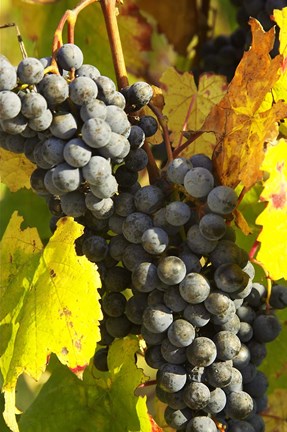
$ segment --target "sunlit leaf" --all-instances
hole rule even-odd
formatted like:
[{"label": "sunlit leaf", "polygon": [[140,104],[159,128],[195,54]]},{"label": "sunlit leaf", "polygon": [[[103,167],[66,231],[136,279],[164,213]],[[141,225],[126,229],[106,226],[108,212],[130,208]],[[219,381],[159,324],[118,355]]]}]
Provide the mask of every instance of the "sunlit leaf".
[{"label": "sunlit leaf", "polygon": [[[76,371],[85,367],[93,354],[96,343],[100,337],[98,325],[102,317],[97,289],[101,286],[96,266],[83,257],[77,257],[73,241],[83,233],[83,227],[74,222],[72,218],[62,218],[58,223],[58,227],[40,257],[34,251],[39,252],[38,239],[31,238],[30,230],[20,231],[20,218],[13,217],[3,237],[1,252],[5,268],[2,278],[1,324],[5,330],[6,340],[2,341],[0,366],[4,381],[3,387],[7,403],[5,413],[6,419],[12,416],[11,412],[16,383],[20,374],[25,372],[37,380],[46,367],[47,358],[51,352],[55,353],[60,361]],[[25,240],[29,234],[29,241]]]},{"label": "sunlit leaf", "polygon": [[261,168],[269,173],[269,177],[264,183],[264,189],[261,195],[261,199],[268,202],[266,208],[259,216],[256,221],[257,225],[262,225],[262,230],[258,237],[258,241],[262,244],[257,255],[257,259],[264,264],[265,268],[269,271],[270,275],[275,281],[282,277],[287,279],[287,268],[286,264],[287,260],[287,189],[287,140],[281,139],[275,147],[270,147],[265,158]]},{"label": "sunlit leaf", "polygon": [[[31,162],[22,154],[16,154],[0,148],[0,171],[1,181],[6,184],[10,191],[15,192],[24,187],[28,189],[30,188],[30,178],[32,173],[35,169],[35,165]],[[17,173],[17,175],[14,174]]]},{"label": "sunlit leaf", "polygon": [[217,143],[214,155],[214,162],[216,170],[221,182],[233,188],[241,182],[248,189],[262,177],[260,166],[264,157],[264,142],[270,138],[270,130],[274,130],[274,124],[283,118],[287,117],[287,104],[282,101],[276,103],[267,107],[262,112],[261,105],[267,94],[279,79],[282,68],[283,57],[279,55],[271,60],[269,53],[273,46],[274,38],[274,28],[265,33],[258,21],[250,18],[250,22],[253,38],[251,50],[244,53],[242,60],[237,68],[233,79],[224,98],[213,108],[202,129],[206,131],[214,131],[217,139]]},{"label": "sunlit leaf", "polygon": [[[93,431],[110,432],[126,432],[130,431],[151,432],[151,423],[147,411],[145,398],[134,396],[135,389],[146,379],[142,370],[136,367],[134,355],[138,348],[138,342],[134,339],[116,340],[110,347],[108,358],[109,372],[98,372],[92,365],[84,371],[83,381],[79,380],[67,369],[59,365],[54,370],[49,380],[43,387],[39,395],[30,407],[22,416],[20,423],[20,432],[58,432],[62,430],[89,432]],[[43,416],[43,411],[49,412],[49,416]]]},{"label": "sunlit leaf", "polygon": [[[193,75],[187,72],[183,74],[179,73],[173,68],[168,68],[161,78],[161,82],[164,90],[165,102],[163,113],[167,116],[169,128],[172,132],[173,146],[176,147],[180,144],[183,144],[186,140],[183,135],[183,131],[196,131],[201,128],[212,107],[222,99],[226,90],[226,80],[221,76],[203,74],[200,78],[198,88],[195,83]],[[199,149],[199,152],[203,152],[211,155],[215,141],[212,134],[204,134],[205,147],[199,144],[197,140],[181,154],[187,157],[195,153],[195,148]]]},{"label": "sunlit leaf", "polygon": [[269,405],[267,410],[263,413],[263,417],[265,422],[266,428],[266,432],[287,432],[287,403],[286,405],[287,392],[286,387],[284,388],[279,388],[274,391],[269,397]]}]

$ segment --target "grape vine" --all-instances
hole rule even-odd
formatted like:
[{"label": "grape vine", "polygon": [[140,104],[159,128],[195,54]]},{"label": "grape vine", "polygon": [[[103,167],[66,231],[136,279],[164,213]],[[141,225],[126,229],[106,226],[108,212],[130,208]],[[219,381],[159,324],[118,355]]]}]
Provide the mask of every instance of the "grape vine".
[{"label": "grape vine", "polygon": [[[157,104],[155,88],[144,81],[129,83],[117,21],[116,0],[99,0],[105,20],[117,82],[102,74],[96,65],[85,63],[84,51],[75,43],[75,25],[80,12],[97,0],[83,0],[73,9],[66,11],[55,30],[51,56],[40,58],[23,56],[16,69],[4,55],[0,55],[0,144],[3,151],[25,156],[34,166],[30,179],[31,190],[44,199],[51,214],[50,230],[55,236],[62,221],[74,221],[81,226],[82,233],[72,243],[78,258],[86,258],[100,275],[100,286],[94,287],[99,291],[102,317],[99,327],[100,337],[91,362],[92,373],[103,375],[112,370],[110,356],[119,339],[136,340],[140,347],[137,353],[154,372],[155,379],[137,386],[139,390],[153,385],[156,399],[164,404],[163,425],[182,432],[259,432],[264,430],[264,415],[268,407],[268,378],[259,368],[267,354],[266,345],[279,337],[282,327],[276,312],[287,307],[286,287],[280,282],[273,282],[269,273],[256,258],[258,239],[248,252],[238,245],[234,223],[238,222],[238,209],[249,188],[242,184],[241,191],[223,183],[217,156],[227,151],[219,138],[212,158],[202,152],[186,156],[185,150],[209,128],[187,132],[187,124],[197,96],[192,95],[176,147],[166,117]],[[213,47],[218,48],[220,65],[228,68],[227,78],[232,78],[237,64],[243,54],[242,32],[236,31],[230,39],[238,47],[237,57],[230,52],[229,40],[219,37],[203,46],[203,71],[212,69]],[[264,15],[261,10],[264,2],[252,2],[242,5],[252,16],[255,7],[257,17],[269,19],[271,2],[266,2]],[[155,158],[149,141],[157,134],[161,135],[164,146],[163,167]],[[13,432],[20,430],[10,415],[6,406],[5,420]],[[257,266],[265,271],[264,281],[256,279]],[[278,57],[278,41],[271,55]],[[62,35],[67,26],[67,43]],[[278,8],[283,10],[284,2],[279,2]],[[54,270],[50,270],[51,279],[56,276]],[[72,314],[64,308],[62,314]],[[87,366],[79,365],[80,372]],[[149,180],[143,180],[147,171]],[[152,418],[149,426],[156,424]]]}]

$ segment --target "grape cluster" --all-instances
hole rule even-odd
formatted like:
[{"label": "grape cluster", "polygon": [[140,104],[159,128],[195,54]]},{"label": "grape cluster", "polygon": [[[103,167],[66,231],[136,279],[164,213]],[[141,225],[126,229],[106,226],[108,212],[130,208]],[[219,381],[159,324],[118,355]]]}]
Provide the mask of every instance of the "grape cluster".
[{"label": "grape cluster", "polygon": [[[156,396],[167,405],[165,412],[166,423],[176,430],[192,432],[217,432],[217,425],[221,423],[227,425],[227,431],[264,431],[264,423],[260,414],[267,406],[266,391],[268,384],[266,376],[256,369],[266,356],[266,344],[277,337],[281,329],[280,323],[272,311],[266,311],[266,290],[264,286],[253,281],[255,271],[245,251],[236,245],[234,231],[226,224],[237,204],[237,196],[231,188],[217,184],[212,172],[212,161],[206,156],[199,154],[187,159],[182,157],[174,159],[167,168],[164,184],[143,186],[134,193],[124,192],[114,197],[118,225],[111,229],[116,235],[110,238],[106,260],[101,262],[103,286],[102,306],[105,317],[101,329],[103,348],[97,351],[94,358],[94,365],[100,370],[108,370],[107,358],[109,345],[113,339],[126,336],[130,333],[141,335],[146,342],[145,360],[150,367],[157,369]],[[286,307],[287,301],[285,288],[279,285],[273,287],[270,305],[275,309]]]},{"label": "grape cluster", "polygon": [[251,42],[251,32],[248,23],[250,17],[256,18],[260,23],[265,31],[270,30],[275,25],[276,36],[275,43],[270,55],[274,57],[278,54],[279,42],[279,28],[271,18],[274,9],[282,9],[287,6],[287,0],[230,0],[237,9],[236,19],[239,26],[231,35],[221,35],[204,43],[201,50],[201,57],[200,72],[214,72],[220,74],[225,75],[229,81],[233,78],[237,66],[243,56],[244,50],[249,49]]},{"label": "grape cluster", "polygon": [[138,181],[139,173],[149,162],[143,147],[145,139],[157,131],[157,121],[151,116],[138,116],[138,111],[151,100],[153,90],[147,83],[138,82],[119,92],[111,79],[101,74],[95,66],[84,64],[82,51],[76,45],[66,44],[59,49],[56,59],[61,75],[48,72],[51,59],[25,58],[15,69],[4,56],[0,57],[0,126],[1,148],[23,154],[37,166],[31,177],[31,186],[35,192],[46,199],[52,215],[51,229],[60,217],[69,215],[84,226],[84,234],[75,241],[76,252],[97,264],[102,281],[101,304],[104,317],[100,326],[102,347],[94,354],[94,366],[101,371],[108,371],[107,357],[111,341],[132,334],[141,336],[146,343],[145,356],[147,364],[157,370],[156,396],[166,404],[165,419],[169,426],[179,431],[196,432],[217,432],[219,423],[226,425],[228,431],[258,432],[264,430],[264,424],[259,414],[267,405],[265,393],[268,383],[264,374],[257,369],[266,355],[266,344],[276,338],[282,328],[273,311],[287,306],[286,291],[279,285],[273,287],[270,303],[271,309],[266,310],[266,288],[253,281],[255,272],[246,252],[237,246],[234,230],[228,224],[237,205],[237,195],[231,188],[218,184],[214,175],[211,159],[200,153],[189,158],[179,157],[171,161],[156,184],[142,186]]}]

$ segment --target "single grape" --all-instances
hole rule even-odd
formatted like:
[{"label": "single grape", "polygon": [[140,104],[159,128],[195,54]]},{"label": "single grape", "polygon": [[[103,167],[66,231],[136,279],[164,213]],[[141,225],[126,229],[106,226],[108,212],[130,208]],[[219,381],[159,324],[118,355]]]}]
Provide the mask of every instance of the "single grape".
[{"label": "single grape", "polygon": [[86,144],[93,148],[99,148],[103,147],[108,144],[108,143],[111,138],[111,129],[108,123],[102,119],[98,118],[92,118],[85,121],[85,122],[82,128],[82,138]]},{"label": "single grape", "polygon": [[85,142],[80,138],[73,138],[65,143],[63,151],[63,156],[66,162],[70,165],[74,167],[82,167],[86,165],[90,161],[92,154],[91,148],[85,144]]},{"label": "single grape", "polygon": [[82,66],[83,62],[83,54],[81,50],[78,46],[71,43],[66,43],[61,46],[58,51],[56,56],[57,62],[61,68],[68,71],[74,68],[78,69]]},{"label": "single grape", "polygon": [[183,395],[183,399],[187,406],[193,410],[198,410],[202,409],[208,405],[210,398],[210,390],[205,384],[196,382],[192,382],[190,383],[189,383],[185,386]]},{"label": "single grape", "polygon": [[37,84],[43,79],[44,75],[44,68],[42,64],[38,59],[30,57],[25,57],[19,64],[17,68],[17,74],[21,82],[25,84]]},{"label": "single grape", "polygon": [[81,76],[75,78],[69,85],[69,96],[72,101],[76,104],[80,106],[96,98],[98,93],[98,89],[96,83],[92,79],[88,77]]},{"label": "single grape", "polygon": [[43,95],[47,102],[49,106],[53,106],[58,105],[65,101],[69,95],[69,87],[67,82],[61,75],[50,74],[45,76],[38,86],[39,92]]},{"label": "single grape", "polygon": [[187,192],[192,196],[196,198],[202,198],[208,195],[212,189],[214,185],[214,178],[212,174],[207,169],[200,167],[195,168],[191,168],[186,174],[184,178],[184,186]]},{"label": "single grape", "polygon": [[195,337],[195,330],[192,324],[191,324],[187,321],[183,319],[178,319],[174,321],[173,321],[168,330],[168,338],[169,340],[174,346],[179,347],[186,347],[190,345],[193,341]]},{"label": "single grape", "polygon": [[227,397],[226,410],[226,414],[233,419],[241,420],[247,417],[252,412],[253,408],[253,401],[250,395],[242,390],[238,392],[231,392]]},{"label": "single grape", "polygon": [[216,425],[212,419],[208,417],[204,416],[196,416],[189,421],[186,426],[186,432],[217,432],[218,429],[217,429]]},{"label": "single grape", "polygon": [[184,262],[179,258],[175,256],[169,256],[162,258],[159,262],[157,272],[159,277],[161,281],[168,285],[172,285],[180,283],[184,278],[186,274],[186,268]]},{"label": "single grape", "polygon": [[1,91],[0,92],[0,120],[4,120],[11,119],[15,117],[20,113],[21,107],[21,100],[18,95],[11,91],[5,90]]},{"label": "single grape", "polygon": [[109,316],[114,317],[118,317],[124,314],[127,301],[126,300],[125,296],[119,292],[108,292],[102,299],[102,308],[105,313]]},{"label": "single grape", "polygon": [[202,367],[210,366],[215,360],[217,355],[217,351],[215,343],[210,339],[206,337],[196,337],[195,339],[187,349],[186,353],[188,360],[191,364],[195,366]]},{"label": "single grape", "polygon": [[154,306],[148,306],[145,311],[143,315],[143,323],[146,328],[150,331],[154,333],[161,333],[168,329],[168,328],[173,321],[173,316],[171,311],[166,306],[162,305],[158,305]]},{"label": "single grape", "polygon": [[158,371],[156,376],[157,382],[159,387],[167,392],[172,393],[178,392],[185,386],[187,377],[185,368],[179,365],[175,365],[167,363],[160,367]]},{"label": "single grape", "polygon": [[63,139],[69,139],[73,137],[76,133],[77,131],[77,123],[75,118],[71,113],[67,112],[68,113],[57,113],[53,116],[53,120],[50,127],[50,130],[54,136]]},{"label": "single grape", "polygon": [[235,209],[237,202],[237,196],[234,190],[227,186],[218,186],[209,192],[207,198],[207,202],[208,206],[212,212],[225,215],[231,213]]},{"label": "single grape", "polygon": [[185,203],[178,201],[173,201],[166,206],[166,212],[165,216],[168,223],[174,226],[182,226],[186,224],[189,220],[191,215],[191,212],[189,206]]},{"label": "single grape", "polygon": [[82,169],[83,176],[90,184],[95,185],[96,185],[103,182],[110,174],[111,176],[111,167],[109,161],[108,161],[104,158],[100,156],[92,156],[89,162]]},{"label": "single grape", "polygon": [[144,186],[138,190],[135,195],[135,205],[138,211],[148,214],[152,214],[157,210],[162,207],[164,200],[164,194],[162,190],[158,187],[153,185]]},{"label": "single grape", "polygon": [[39,93],[26,93],[21,99],[21,111],[24,116],[30,119],[33,119],[34,117],[38,117],[44,113],[45,110],[46,112],[47,107],[47,103],[45,98]]},{"label": "single grape", "polygon": [[198,273],[188,273],[185,277],[180,283],[179,288],[180,293],[184,300],[192,304],[196,304],[201,303],[209,296],[210,290],[210,286],[208,281],[205,277]]},{"label": "single grape", "polygon": [[108,251],[108,247],[107,243],[105,239],[99,236],[93,235],[94,236],[89,236],[83,241],[82,248],[84,255],[92,262],[99,262],[103,260],[107,255]]},{"label": "single grape", "polygon": [[85,214],[86,210],[85,199],[84,194],[78,191],[73,191],[62,195],[61,200],[61,207],[63,212],[67,215],[76,218]]}]

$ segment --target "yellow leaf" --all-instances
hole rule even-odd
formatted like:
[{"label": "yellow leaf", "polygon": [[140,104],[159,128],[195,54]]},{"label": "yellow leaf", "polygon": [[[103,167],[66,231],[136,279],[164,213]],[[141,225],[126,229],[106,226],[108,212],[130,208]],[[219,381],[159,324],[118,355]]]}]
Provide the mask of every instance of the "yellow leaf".
[{"label": "yellow leaf", "polygon": [[274,19],[280,28],[279,37],[280,46],[279,47],[279,52],[285,57],[287,57],[287,7],[286,7],[281,10],[274,10],[273,15],[274,15]]},{"label": "yellow leaf", "polygon": [[241,182],[248,190],[258,180],[262,177],[260,166],[264,157],[264,142],[270,138],[270,130],[272,130],[272,138],[274,138],[274,124],[283,118],[287,117],[287,104],[282,101],[272,104],[272,97],[268,107],[266,104],[263,112],[261,106],[268,93],[278,80],[282,72],[283,57],[279,55],[271,60],[269,53],[273,46],[274,40],[274,28],[265,33],[258,21],[251,18],[250,22],[253,39],[251,50],[245,52],[232,81],[224,98],[212,110],[205,122],[202,129],[206,131],[213,131],[217,139],[217,144],[214,153],[214,164],[221,183],[235,188]]},{"label": "yellow leaf", "polygon": [[28,189],[30,188],[30,177],[32,173],[35,169],[35,165],[26,158],[24,154],[16,154],[0,148],[0,169],[1,181],[9,188],[11,192],[15,192],[24,187]]},{"label": "yellow leaf", "polygon": [[265,421],[266,428],[266,432],[287,432],[287,407],[286,402],[287,394],[287,390],[282,388],[283,389],[276,389],[273,393],[268,396],[268,409],[262,413],[263,417]]},{"label": "yellow leaf", "polygon": [[[29,232],[20,230],[20,218],[14,217],[3,236],[2,253],[5,263],[10,264],[2,279],[1,326],[7,327],[5,344],[1,343],[1,355],[0,365],[4,381],[3,388],[10,402],[19,376],[24,372],[37,380],[45,369],[50,353],[55,353],[61,362],[76,372],[82,371],[88,363],[94,352],[96,343],[100,338],[99,321],[102,317],[101,309],[99,303],[99,295],[97,290],[100,286],[100,280],[96,265],[88,261],[86,257],[76,255],[74,242],[83,232],[83,227],[75,222],[72,218],[64,217],[58,223],[58,227],[37,261],[33,257],[33,248],[38,251],[36,240],[31,242]],[[12,418],[11,404],[6,409],[6,417]],[[19,273],[14,282],[14,276],[18,268]],[[34,261],[34,266],[29,264]]]},{"label": "yellow leaf", "polygon": [[281,278],[287,279],[287,268],[286,264],[287,260],[287,139],[280,139],[277,145],[269,148],[261,168],[269,173],[269,177],[264,184],[264,189],[261,195],[261,199],[268,202],[266,207],[256,220],[256,223],[263,226],[262,230],[257,239],[261,244],[257,258],[265,267],[269,272],[272,279],[277,280]]},{"label": "yellow leaf", "polygon": [[[198,131],[202,126],[212,107],[222,99],[226,90],[226,80],[221,76],[206,74],[201,75],[199,82],[198,89],[195,83],[193,75],[187,72],[183,74],[179,73],[174,68],[170,68],[162,75],[161,82],[164,88],[165,106],[163,112],[168,118],[168,128],[172,131],[173,147],[183,144],[187,140],[183,136],[183,131]],[[204,134],[204,138],[200,137],[181,154],[188,157],[197,152],[204,152],[208,154],[213,150],[214,138],[209,134]]]}]

